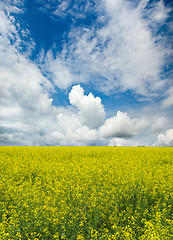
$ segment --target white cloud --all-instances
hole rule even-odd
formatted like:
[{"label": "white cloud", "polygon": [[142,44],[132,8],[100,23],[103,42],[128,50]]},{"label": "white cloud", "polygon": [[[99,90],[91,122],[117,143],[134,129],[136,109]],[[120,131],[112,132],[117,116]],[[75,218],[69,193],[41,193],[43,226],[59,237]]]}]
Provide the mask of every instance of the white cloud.
[{"label": "white cloud", "polygon": [[53,14],[58,16],[59,17],[65,17],[67,15],[67,11],[69,7],[70,1],[65,1],[67,0],[63,1],[62,0],[61,4],[57,6],[57,8],[53,13]]},{"label": "white cloud", "polygon": [[[6,2],[0,2],[0,41],[1,51],[3,47],[4,48],[8,49],[8,46],[13,46],[13,51],[20,52],[27,57],[31,54],[35,46],[35,44],[33,40],[30,36],[28,29],[22,29],[20,25],[20,24],[15,16],[20,13],[21,14],[23,13],[22,6],[22,0],[18,5],[18,2],[8,1]],[[13,5],[10,5],[10,2],[13,2]],[[21,39],[24,38],[25,40]]]},{"label": "white cloud", "polygon": [[79,85],[75,85],[72,89],[69,94],[69,98],[70,102],[73,106],[77,107],[77,111],[72,107],[67,109],[63,108],[59,108],[57,116],[57,125],[54,131],[46,135],[44,140],[42,138],[42,143],[45,141],[47,144],[62,145],[97,145],[100,140],[97,128],[104,122],[105,114],[103,106],[99,97],[94,97],[91,92],[88,96],[84,95],[84,89]]},{"label": "white cloud", "polygon": [[58,126],[60,130],[60,131],[65,133],[65,135],[73,135],[73,132],[77,129],[81,128],[82,126],[82,124],[77,115],[70,111],[66,111],[63,113],[62,111],[61,113],[57,115],[57,120]]},{"label": "white cloud", "polygon": [[[156,35],[155,37],[150,29],[151,21],[143,18],[143,12],[147,12],[147,8],[136,7],[130,2],[124,0],[118,1],[112,1],[104,0],[101,6],[103,11],[103,3],[105,8],[102,17],[98,17],[96,24],[91,27],[89,31],[85,31],[84,28],[73,29],[69,35],[70,41],[69,45],[64,46],[64,52],[67,51],[68,63],[72,65],[85,81],[91,81],[93,75],[95,78],[95,86],[105,93],[131,90],[135,93],[146,97],[157,95],[158,91],[161,91],[166,81],[160,78],[161,69],[165,63],[165,57],[169,51],[164,45],[164,40],[160,37],[159,42]],[[101,28],[97,26],[101,24]],[[153,4],[153,9],[156,7]]]},{"label": "white cloud", "polygon": [[154,143],[153,146],[164,147],[173,147],[173,129],[168,129],[170,130],[167,130],[165,134],[160,134],[159,133],[158,138],[157,142]]},{"label": "white cloud", "polygon": [[54,143],[56,145],[94,145],[103,144],[113,146],[111,145],[126,146],[134,146],[138,145],[137,142],[127,139],[139,134],[145,130],[149,127],[150,122],[144,119],[132,119],[125,113],[118,111],[116,116],[106,120],[104,124],[105,112],[103,106],[99,97],[95,97],[90,93],[88,96],[84,94],[84,89],[79,85],[75,85],[72,89],[69,94],[69,98],[70,102],[73,106],[77,107],[78,112],[72,107],[68,109],[63,108],[59,109],[59,113],[57,116],[57,127],[55,131],[48,135],[45,139],[50,144]]},{"label": "white cloud", "polygon": [[54,84],[56,86],[61,89],[65,89],[70,86],[77,81],[79,81],[79,77],[74,73],[72,73],[71,68],[71,67],[68,62],[68,61],[63,58],[63,53],[61,56],[57,56],[55,60],[51,51],[49,51],[46,55],[45,60],[44,71],[50,73],[50,76],[49,76]]},{"label": "white cloud", "polygon": [[[64,89],[74,84],[83,82],[93,84],[94,87],[107,94],[118,92],[124,92],[130,90],[137,95],[139,100],[143,98],[149,100],[154,96],[160,95],[167,83],[166,79],[161,78],[161,73],[167,57],[171,52],[168,45],[166,46],[164,37],[158,34],[158,29],[168,16],[169,10],[164,6],[163,1],[155,2],[147,8],[148,1],[141,1],[137,6],[130,1],[123,0],[119,1],[101,0],[98,5],[95,1],[95,14],[97,14],[97,20],[89,28],[83,27],[73,28],[68,35],[69,37],[68,41],[64,44],[62,52],[54,58],[50,50],[45,58],[45,65],[42,69],[58,88]],[[79,17],[81,11],[88,13],[92,8],[92,4],[88,1],[80,6],[77,2],[71,5],[71,1],[63,1],[58,6],[57,11],[71,16]],[[58,11],[61,7],[64,11]],[[152,29],[156,29],[155,33]],[[94,84],[92,80],[94,77]]]},{"label": "white cloud", "polygon": [[[166,122],[164,117],[156,120],[150,119],[151,127],[149,127],[149,120],[132,119],[125,113],[118,111],[116,116],[110,118],[105,121],[105,111],[100,98],[95,96],[91,93],[85,96],[83,88],[79,85],[74,86],[69,94],[69,100],[72,106],[67,108],[56,107],[52,105],[52,99],[49,94],[54,88],[53,83],[56,87],[63,89],[82,82],[88,82],[94,79],[93,86],[96,84],[99,89],[105,92],[114,91],[125,91],[130,89],[139,94],[145,96],[156,93],[164,85],[164,81],[159,80],[160,68],[164,63],[165,50],[161,43],[155,44],[155,38],[153,37],[147,24],[142,18],[139,9],[132,7],[123,0],[119,1],[108,1],[104,0],[101,7],[102,11],[105,6],[105,11],[102,17],[98,17],[95,25],[88,28],[82,27],[71,31],[69,35],[70,43],[65,45],[63,51],[54,58],[55,54],[54,50],[50,50],[46,55],[43,50],[42,71],[52,80],[53,84],[46,78],[36,64],[28,58],[27,52],[32,52],[34,45],[29,36],[28,30],[23,30],[14,15],[22,12],[20,5],[20,1],[15,1],[15,4],[10,4],[14,1],[7,1],[9,4],[0,3],[0,108],[1,115],[0,126],[0,140],[2,145],[96,145],[100,144],[119,145],[134,145],[138,143],[123,138],[136,136],[146,129],[156,132],[164,129]],[[169,97],[163,101],[162,106],[167,107],[172,104],[172,88],[168,91]],[[73,7],[73,11],[68,10],[68,4],[62,8],[63,11],[75,16],[78,7],[77,2]],[[78,18],[82,17],[81,12],[85,12],[85,17],[91,7],[88,0],[86,4],[78,13]],[[158,144],[165,141],[169,134],[159,137]],[[22,52],[22,46],[28,46],[29,51]],[[23,39],[24,35],[28,41],[23,43]],[[162,15],[159,21],[166,19]],[[102,24],[101,28],[96,24]]]},{"label": "white cloud", "polygon": [[[38,67],[23,54],[20,51],[20,45],[22,41],[18,32],[17,26],[14,24],[15,20],[11,21],[10,15],[4,13],[3,7],[0,12],[0,69],[0,111],[1,113],[0,126],[2,134],[0,136],[1,140],[1,144],[8,144],[12,145],[17,144],[32,145],[33,139],[38,135],[43,134],[51,130],[56,122],[56,108],[52,106],[52,100],[49,96],[49,91],[54,87],[42,74]],[[8,10],[11,10],[10,5],[8,5]],[[20,26],[18,26],[19,30]]]},{"label": "white cloud", "polygon": [[24,108],[24,107],[32,110],[43,112],[48,110],[47,109],[51,105],[52,99],[49,99],[45,88],[45,92],[44,94],[43,89],[40,84],[43,84],[47,82],[47,86],[52,87],[51,83],[46,80],[42,75],[39,69],[31,62],[18,53],[11,47],[9,45],[8,49],[1,49],[0,53],[1,57],[0,64],[0,69],[1,73],[0,77],[1,85],[0,94],[1,102],[7,106],[13,103],[20,105]]},{"label": "white cloud", "polygon": [[69,16],[74,17],[73,21],[75,21],[75,19],[82,19],[86,18],[87,14],[91,14],[94,10],[96,10],[95,4],[96,6],[98,3],[98,1],[94,1],[86,0],[81,3],[81,1],[74,1],[68,0],[64,0],[59,4],[57,4],[56,8],[57,9],[53,11],[53,15],[56,16],[63,18],[64,18],[67,16]]},{"label": "white cloud", "polygon": [[104,125],[100,127],[99,131],[101,136],[105,138],[112,138],[116,137],[121,138],[128,138],[137,135],[143,131],[148,127],[149,123],[147,120],[130,119],[130,118],[127,114],[120,111],[118,111],[117,114],[117,116],[110,118],[106,120]]},{"label": "white cloud", "polygon": [[[79,85],[74,86],[69,94],[69,98],[70,102],[73,106],[77,107],[78,111],[77,111],[72,107],[67,109],[63,108],[59,108],[59,112],[57,116],[57,125],[54,131],[48,134],[41,140],[42,144],[65,145],[102,145],[102,144],[111,146],[115,145],[120,146],[136,146],[139,144],[134,141],[126,139],[127,138],[132,137],[139,134],[145,130],[149,127],[149,121],[146,120],[132,119],[125,113],[118,111],[116,116],[106,120],[104,124],[105,113],[100,98],[96,97],[96,98],[90,93],[88,96],[84,95],[84,89]],[[93,120],[97,119],[97,126],[95,121],[94,123]],[[99,120],[101,122],[98,124]],[[97,128],[100,126],[99,130]]]},{"label": "white cloud", "polygon": [[173,105],[173,87],[171,87],[167,90],[166,94],[167,92],[168,97],[167,98],[163,100],[162,104],[162,108],[167,108]]},{"label": "white cloud", "polygon": [[12,20],[8,17],[7,16],[4,11],[3,9],[2,11],[3,7],[2,2],[0,5],[0,28],[1,40],[2,42],[4,37],[9,43],[9,41],[8,37],[9,38],[13,40],[14,40],[14,36],[18,38],[18,35],[15,25],[14,25]]},{"label": "white cloud", "polygon": [[84,91],[82,87],[79,85],[75,86],[74,85],[69,95],[69,99],[71,104],[77,107],[79,111],[79,117],[80,117],[82,122],[87,126],[94,129],[99,127],[102,123],[103,124],[105,117],[105,113],[103,105],[101,103],[101,99],[98,97],[95,98],[92,93],[88,93],[90,94],[88,96],[84,95]]},{"label": "white cloud", "polygon": [[169,12],[170,12],[170,8],[166,8],[164,4],[163,0],[161,0],[157,2],[156,1],[155,6],[154,11],[153,11],[151,16],[153,20],[157,21],[158,22],[165,21],[168,16]]},{"label": "white cloud", "polygon": [[155,119],[154,119],[150,129],[152,133],[153,132],[159,132],[166,128],[168,123],[168,120],[163,116]]},{"label": "white cloud", "polygon": [[20,145],[18,146],[25,145],[32,145],[32,140],[31,142],[29,138],[28,140],[22,131],[22,133],[18,132],[20,133],[6,133],[0,134],[0,142],[1,146],[6,145]]},{"label": "white cloud", "polygon": [[48,135],[46,141],[47,143],[57,145],[95,145],[98,141],[98,134],[96,129],[91,129],[83,124],[80,120],[78,114],[73,112],[74,111],[63,109],[61,109],[61,114],[60,112],[57,116],[57,124],[56,131],[53,132]]},{"label": "white cloud", "polygon": [[111,139],[108,145],[111,146],[138,146],[138,143],[135,141],[130,140],[121,138],[114,138],[112,139]]}]

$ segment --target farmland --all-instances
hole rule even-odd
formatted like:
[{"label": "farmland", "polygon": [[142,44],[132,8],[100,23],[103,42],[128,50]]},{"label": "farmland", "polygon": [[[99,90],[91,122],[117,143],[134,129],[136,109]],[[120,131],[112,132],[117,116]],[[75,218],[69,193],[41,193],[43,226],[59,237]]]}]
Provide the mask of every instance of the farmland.
[{"label": "farmland", "polygon": [[4,240],[11,239],[41,239],[45,240],[50,239],[91,239],[95,240],[110,239],[173,239],[172,225],[173,221],[173,148],[124,147],[0,147],[0,239]]}]

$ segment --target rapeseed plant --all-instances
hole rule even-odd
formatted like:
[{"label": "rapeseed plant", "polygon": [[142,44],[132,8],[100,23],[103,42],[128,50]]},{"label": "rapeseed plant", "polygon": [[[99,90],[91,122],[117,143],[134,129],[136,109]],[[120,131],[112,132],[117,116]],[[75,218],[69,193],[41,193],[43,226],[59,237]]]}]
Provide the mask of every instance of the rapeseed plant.
[{"label": "rapeseed plant", "polygon": [[172,230],[173,222],[173,148],[162,148],[132,147],[134,148],[112,147],[0,147],[0,239],[4,240],[13,239],[41,239],[45,240],[50,239],[92,239],[96,240],[107,239],[137,239],[141,240],[148,239],[173,239],[173,234]]}]

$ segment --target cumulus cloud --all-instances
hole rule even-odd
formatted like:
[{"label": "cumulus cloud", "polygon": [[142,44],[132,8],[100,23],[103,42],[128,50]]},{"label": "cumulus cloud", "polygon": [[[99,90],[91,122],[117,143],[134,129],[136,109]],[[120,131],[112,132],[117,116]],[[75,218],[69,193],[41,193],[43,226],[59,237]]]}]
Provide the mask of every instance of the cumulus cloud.
[{"label": "cumulus cloud", "polygon": [[84,89],[79,85],[74,85],[72,89],[69,94],[69,99],[71,104],[77,108],[77,112],[73,107],[67,108],[69,109],[61,108],[60,107],[59,112],[57,115],[57,125],[56,130],[45,136],[44,140],[47,144],[62,145],[104,145],[102,144],[113,146],[113,145],[122,146],[136,146],[137,142],[127,139],[139,134],[150,125],[147,120],[132,119],[125,113],[118,111],[116,116],[108,119],[104,123],[105,113],[103,106],[99,97],[94,97],[92,93],[88,95],[84,95]]},{"label": "cumulus cloud", "polygon": [[75,113],[71,110],[61,109],[59,114],[57,116],[57,123],[56,130],[47,135],[45,140],[44,138],[44,140],[46,144],[55,145],[96,145],[98,142],[98,134],[96,129],[91,129],[82,123],[79,118],[77,113]]},{"label": "cumulus cloud", "polygon": [[[103,106],[99,97],[94,97],[91,92],[88,96],[84,94],[84,89],[80,85],[72,86],[72,89],[69,94],[69,100],[73,107],[67,109],[63,108],[58,109],[59,113],[57,115],[57,125],[54,131],[44,137],[46,138],[39,140],[43,143],[57,145],[98,145],[99,141],[99,136],[97,128],[102,124],[103,124],[105,116],[105,112]],[[76,109],[72,108],[76,106]]]},{"label": "cumulus cloud", "polygon": [[76,113],[73,108],[65,109],[61,109],[59,114],[57,116],[57,130],[50,134],[48,138],[50,142],[56,142],[63,145],[96,145],[101,144],[123,146],[135,146],[138,144],[135,142],[125,138],[131,138],[139,134],[143,131],[149,126],[149,122],[143,118],[142,120],[136,119],[132,119],[125,113],[118,111],[116,116],[108,119],[104,123],[105,116],[105,112],[103,106],[99,97],[94,97],[92,93],[87,94],[89,95],[84,95],[84,89],[79,85],[74,85],[72,89],[69,94],[69,100],[71,104],[77,108]]},{"label": "cumulus cloud", "polygon": [[102,124],[103,124],[105,117],[105,113],[104,108],[101,102],[101,99],[98,97],[95,98],[92,93],[88,93],[90,94],[88,96],[84,95],[84,91],[82,87],[79,85],[75,86],[74,85],[69,95],[69,99],[71,104],[77,107],[79,111],[79,116],[82,122],[87,126],[93,129],[97,128]]},{"label": "cumulus cloud", "polygon": [[121,138],[127,138],[132,137],[139,134],[140,133],[145,129],[148,127],[149,123],[147,120],[130,119],[126,112],[124,113],[120,111],[118,111],[116,116],[108,119],[105,121],[104,125],[100,127],[99,131],[101,136],[107,138],[112,138],[116,137]]},{"label": "cumulus cloud", "polygon": [[167,130],[165,134],[160,134],[158,135],[158,139],[153,145],[153,146],[162,147],[173,147],[173,129],[168,129],[170,130]]}]

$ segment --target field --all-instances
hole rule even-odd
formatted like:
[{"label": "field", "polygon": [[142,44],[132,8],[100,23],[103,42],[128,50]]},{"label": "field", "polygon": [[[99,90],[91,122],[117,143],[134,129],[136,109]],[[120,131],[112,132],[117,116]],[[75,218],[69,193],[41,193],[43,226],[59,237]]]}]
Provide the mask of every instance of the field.
[{"label": "field", "polygon": [[58,239],[91,239],[95,240],[110,239],[173,239],[173,234],[172,230],[173,222],[173,148],[121,147],[0,147],[0,240],[15,239],[41,239],[45,240]]}]

